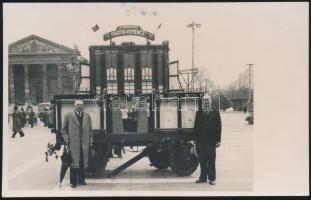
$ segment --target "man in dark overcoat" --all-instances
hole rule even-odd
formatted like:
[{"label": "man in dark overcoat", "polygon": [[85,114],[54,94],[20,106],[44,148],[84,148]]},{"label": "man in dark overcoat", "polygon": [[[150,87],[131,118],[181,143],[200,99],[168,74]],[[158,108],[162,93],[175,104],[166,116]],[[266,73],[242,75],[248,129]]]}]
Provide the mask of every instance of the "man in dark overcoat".
[{"label": "man in dark overcoat", "polygon": [[26,114],[23,108],[24,107],[21,107],[21,111],[20,111],[22,118],[22,127],[25,127],[26,121]]},{"label": "man in dark overcoat", "polygon": [[216,147],[220,147],[221,135],[221,120],[220,116],[219,111],[211,106],[210,101],[210,97],[203,100],[202,110],[201,108],[196,114],[194,129],[196,136],[196,148],[200,165],[200,176],[196,183],[202,183],[207,182],[208,178],[210,185],[215,185],[216,175],[216,168],[215,164],[216,156]]},{"label": "man in dark overcoat", "polygon": [[36,114],[34,112],[32,107],[30,107],[29,110],[28,117],[29,115],[28,119],[28,123],[32,126],[30,127],[33,128],[33,126],[36,121]]},{"label": "man in dark overcoat", "polygon": [[62,133],[65,141],[68,147],[72,160],[70,168],[70,183],[72,188],[75,188],[78,184],[82,185],[86,185],[85,178],[85,170],[88,166],[88,155],[91,142],[92,138],[91,137],[91,130],[92,128],[90,115],[83,111],[84,104],[82,100],[75,100],[75,110],[68,113],[65,117]]},{"label": "man in dark overcoat", "polygon": [[54,113],[54,106],[51,106],[48,112],[48,128],[54,128],[55,123],[54,120],[55,120]]},{"label": "man in dark overcoat", "polygon": [[22,120],[22,116],[20,112],[18,111],[18,107],[16,106],[14,106],[14,112],[12,113],[13,123],[13,133],[12,138],[15,138],[15,136],[18,132],[20,135],[20,137],[24,137],[24,132],[22,130],[23,124]]},{"label": "man in dark overcoat", "polygon": [[47,127],[48,125],[48,120],[49,116],[48,112],[48,108],[46,107],[45,109],[44,107],[43,118],[44,127]]}]

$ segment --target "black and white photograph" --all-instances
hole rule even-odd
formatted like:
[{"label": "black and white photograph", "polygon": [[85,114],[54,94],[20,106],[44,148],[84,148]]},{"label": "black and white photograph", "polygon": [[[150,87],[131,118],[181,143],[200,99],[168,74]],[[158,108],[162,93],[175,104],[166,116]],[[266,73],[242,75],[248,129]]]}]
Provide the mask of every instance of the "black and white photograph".
[{"label": "black and white photograph", "polygon": [[153,3],[109,2],[95,3],[33,3],[3,3],[3,136],[2,185],[3,197],[16,197],[151,196],[302,196],[309,196],[308,102],[309,2],[257,2]]}]

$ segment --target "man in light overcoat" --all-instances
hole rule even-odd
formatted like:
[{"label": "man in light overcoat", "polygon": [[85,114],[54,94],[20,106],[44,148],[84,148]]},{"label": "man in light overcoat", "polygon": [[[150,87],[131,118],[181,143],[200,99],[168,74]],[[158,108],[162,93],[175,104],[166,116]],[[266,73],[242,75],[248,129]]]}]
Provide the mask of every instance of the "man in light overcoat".
[{"label": "man in light overcoat", "polygon": [[72,160],[70,168],[70,183],[72,188],[75,188],[78,184],[82,185],[86,185],[85,178],[85,170],[88,166],[88,157],[91,141],[92,143],[91,132],[92,128],[90,114],[83,112],[84,104],[82,100],[75,100],[75,110],[68,113],[65,117],[63,128],[63,136],[66,143],[71,156]]}]

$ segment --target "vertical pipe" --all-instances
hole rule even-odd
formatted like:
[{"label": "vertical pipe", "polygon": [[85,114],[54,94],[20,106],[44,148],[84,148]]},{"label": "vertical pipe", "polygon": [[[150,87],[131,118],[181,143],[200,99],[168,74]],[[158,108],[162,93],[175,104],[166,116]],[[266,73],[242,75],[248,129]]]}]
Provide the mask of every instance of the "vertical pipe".
[{"label": "vertical pipe", "polygon": [[153,53],[152,60],[153,58],[152,67],[152,87],[156,89],[154,90],[158,90],[158,69],[157,71],[158,67],[158,57],[156,53],[154,53],[155,51],[153,48]]},{"label": "vertical pipe", "polygon": [[117,55],[117,80],[118,90],[119,92],[117,93],[122,93],[123,95],[124,91],[124,58],[124,54],[121,54],[123,53],[119,51]]},{"label": "vertical pipe", "polygon": [[194,24],[192,27],[193,32],[192,37],[192,82],[191,91],[194,91],[194,72],[193,74],[194,66]]},{"label": "vertical pipe", "polygon": [[106,64],[105,53],[106,53],[104,50],[100,56],[100,67],[99,65],[100,69],[100,85],[101,89],[100,93],[102,94],[106,84],[105,85],[106,79]]},{"label": "vertical pipe", "polygon": [[135,53],[135,60],[134,77],[134,90],[136,95],[141,94],[142,92],[142,57],[143,51],[140,51],[136,50],[140,53]]}]

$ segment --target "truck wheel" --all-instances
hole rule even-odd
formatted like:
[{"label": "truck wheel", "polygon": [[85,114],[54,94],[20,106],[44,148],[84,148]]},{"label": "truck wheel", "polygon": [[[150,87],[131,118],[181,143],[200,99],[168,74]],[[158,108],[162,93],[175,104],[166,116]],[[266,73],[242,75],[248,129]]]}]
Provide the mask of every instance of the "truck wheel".
[{"label": "truck wheel", "polygon": [[100,175],[105,169],[109,160],[108,156],[108,152],[104,150],[102,150],[92,149],[90,155],[91,156],[89,160],[89,167],[87,171],[87,175],[95,177],[100,176]]},{"label": "truck wheel", "polygon": [[149,159],[151,163],[151,165],[159,169],[167,169],[169,167],[169,163],[168,159],[169,155],[167,151],[165,151],[159,152],[155,151],[153,152],[149,155]]},{"label": "truck wheel", "polygon": [[197,158],[193,152],[193,151],[190,150],[184,147],[180,144],[175,144],[171,149],[169,153],[169,164],[173,172],[174,172],[179,176],[188,176],[192,174],[197,168],[199,163]]}]

